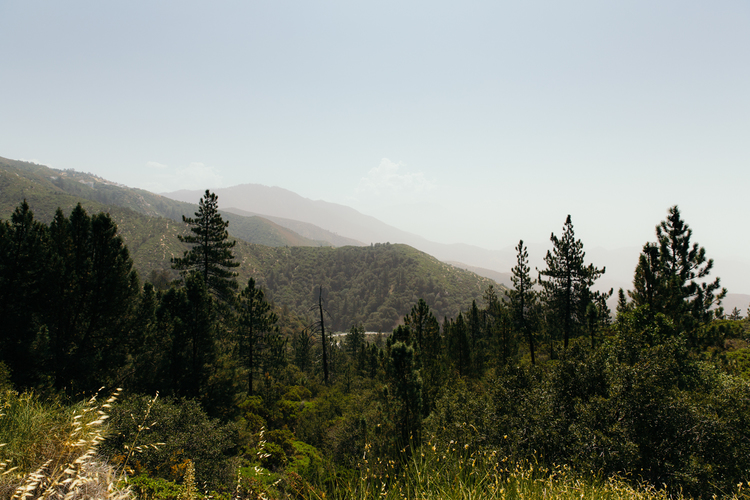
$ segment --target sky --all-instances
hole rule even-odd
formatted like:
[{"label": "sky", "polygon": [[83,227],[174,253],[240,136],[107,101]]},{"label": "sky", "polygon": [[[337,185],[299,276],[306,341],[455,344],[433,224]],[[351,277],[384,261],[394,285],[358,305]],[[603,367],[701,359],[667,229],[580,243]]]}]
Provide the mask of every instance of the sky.
[{"label": "sky", "polygon": [[[568,213],[585,247],[641,249],[672,205],[678,204],[697,241],[716,262],[716,271],[733,291],[750,293],[750,231],[746,231],[750,167],[750,3],[745,0],[603,2],[599,1],[366,1],[286,0],[266,1],[52,2],[0,0],[0,156],[93,173],[122,184],[158,192],[226,187],[248,182],[283,187],[311,199],[341,203],[439,243],[468,243],[493,250],[514,246],[521,238],[546,252],[550,233],[560,234]],[[729,261],[749,270],[730,277]]]}]

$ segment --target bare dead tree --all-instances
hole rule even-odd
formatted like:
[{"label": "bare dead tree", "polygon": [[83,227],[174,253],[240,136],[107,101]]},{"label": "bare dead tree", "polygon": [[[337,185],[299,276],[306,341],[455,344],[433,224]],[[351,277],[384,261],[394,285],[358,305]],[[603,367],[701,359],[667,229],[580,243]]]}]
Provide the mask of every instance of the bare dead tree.
[{"label": "bare dead tree", "polygon": [[325,334],[324,317],[324,313],[322,301],[322,285],[320,285],[319,294],[319,301],[320,323],[320,327],[322,339],[323,356],[324,382],[328,386],[328,375],[327,348],[327,344]]}]

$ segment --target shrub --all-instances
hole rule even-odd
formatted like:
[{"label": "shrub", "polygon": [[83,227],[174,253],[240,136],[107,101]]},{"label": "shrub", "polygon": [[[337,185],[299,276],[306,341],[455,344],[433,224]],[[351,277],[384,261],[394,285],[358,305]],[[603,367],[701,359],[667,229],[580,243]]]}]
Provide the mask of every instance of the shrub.
[{"label": "shrub", "polygon": [[[187,399],[154,399],[147,396],[133,395],[112,408],[111,436],[103,443],[102,450],[121,466],[125,466],[136,475],[144,474],[180,483],[184,475],[185,464],[190,460],[195,464],[196,483],[218,491],[234,483],[236,464],[234,460],[237,432],[235,424],[221,424],[218,420],[210,419],[196,401]],[[144,424],[142,418],[151,403],[152,408],[144,429],[139,435],[138,425]],[[138,451],[124,464],[130,447]]]}]

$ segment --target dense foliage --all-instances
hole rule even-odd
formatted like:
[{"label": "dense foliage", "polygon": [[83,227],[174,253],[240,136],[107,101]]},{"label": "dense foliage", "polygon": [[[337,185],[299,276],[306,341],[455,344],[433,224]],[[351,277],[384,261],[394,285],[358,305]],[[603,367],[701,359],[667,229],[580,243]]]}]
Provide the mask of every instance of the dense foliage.
[{"label": "dense foliage", "polygon": [[[79,205],[66,217],[60,210],[49,225],[36,221],[25,202],[0,227],[0,385],[40,391],[58,399],[88,393],[102,383],[125,385],[129,394],[113,407],[110,437],[100,450],[135,477],[133,485],[145,494],[165,498],[196,482],[220,495],[320,496],[345,484],[353,494],[352,478],[379,478],[387,488],[410,487],[409,471],[423,471],[425,455],[439,477],[441,450],[472,467],[481,457],[486,478],[506,477],[510,462],[552,472],[563,466],[571,476],[615,477],[700,497],[736,492],[750,468],[750,360],[746,319],[724,319],[722,310],[709,308],[723,298],[717,280],[707,281],[711,265],[673,207],[657,235],[659,246],[648,245],[635,273],[633,292],[621,295],[615,319],[590,286],[604,271],[584,262],[583,244],[574,238],[570,216],[565,222],[563,239],[553,238],[541,295],[530,277],[526,247],[520,242],[512,292],[464,281],[451,268],[402,245],[332,248],[262,248],[251,278],[239,293],[217,299],[200,270],[187,269],[181,280],[139,284],[130,256],[109,215],[90,215]],[[304,319],[313,304],[326,328],[326,339]],[[666,237],[671,227],[682,227],[677,238]],[[366,334],[373,329],[392,330],[389,335]],[[328,335],[330,325],[346,334]],[[229,240],[222,231],[217,242]]]}]

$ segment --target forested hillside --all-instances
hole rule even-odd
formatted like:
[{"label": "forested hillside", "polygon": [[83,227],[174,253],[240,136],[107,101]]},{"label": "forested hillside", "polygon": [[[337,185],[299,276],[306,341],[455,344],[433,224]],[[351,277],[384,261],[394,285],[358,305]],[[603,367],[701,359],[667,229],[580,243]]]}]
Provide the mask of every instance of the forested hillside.
[{"label": "forested hillside", "polygon": [[249,252],[259,260],[252,264],[256,281],[265,286],[270,300],[289,308],[301,315],[310,315],[312,307],[317,304],[318,289],[322,284],[324,303],[332,329],[346,332],[351,326],[360,325],[371,331],[391,331],[419,298],[423,298],[439,318],[452,317],[473,300],[479,300],[490,285],[499,286],[493,281],[443,263],[406,245],[376,244],[368,247],[348,247],[317,249],[306,247],[280,248],[266,248],[250,247]]}]

